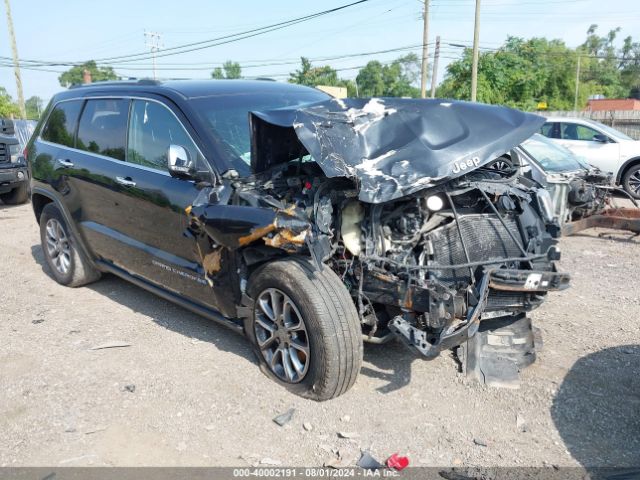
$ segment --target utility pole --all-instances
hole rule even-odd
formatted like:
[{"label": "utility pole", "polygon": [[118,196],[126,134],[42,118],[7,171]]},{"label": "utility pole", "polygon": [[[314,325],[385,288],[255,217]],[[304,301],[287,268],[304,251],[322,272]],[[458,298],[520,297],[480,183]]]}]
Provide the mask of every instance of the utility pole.
[{"label": "utility pole", "polygon": [[20,70],[18,53],[10,7],[9,0],[5,0],[6,11],[8,28],[11,44],[14,67],[14,71],[18,100],[18,104],[21,118],[26,119],[26,111]]},{"label": "utility pole", "polygon": [[437,75],[438,64],[440,52],[440,37],[439,34],[436,38],[434,57],[431,86],[431,90],[430,94],[431,98],[435,98],[436,83]]},{"label": "utility pole", "polygon": [[574,106],[574,111],[577,112],[578,108],[579,85],[580,79],[580,69],[581,57],[579,51],[578,54],[577,64],[576,75],[575,89]]},{"label": "utility pole", "polygon": [[428,37],[429,15],[429,0],[424,0],[423,25],[422,59],[421,72],[421,98],[426,98],[427,67],[428,55]]},{"label": "utility pole", "polygon": [[150,48],[152,54],[153,72],[153,79],[155,80],[157,79],[156,70],[156,54],[160,48],[161,38],[161,34],[157,32],[147,32],[145,29],[144,33],[145,39],[145,45]]},{"label": "utility pole", "polygon": [[472,69],[471,78],[471,101],[474,102],[476,101],[477,93],[477,81],[478,59],[478,51],[480,19],[480,0],[476,0],[475,19],[474,28],[473,51]]}]

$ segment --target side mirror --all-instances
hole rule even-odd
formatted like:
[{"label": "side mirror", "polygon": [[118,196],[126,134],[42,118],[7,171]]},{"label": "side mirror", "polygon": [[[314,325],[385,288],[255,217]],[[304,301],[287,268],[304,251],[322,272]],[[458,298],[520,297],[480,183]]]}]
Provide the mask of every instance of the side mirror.
[{"label": "side mirror", "polygon": [[604,143],[608,143],[609,140],[607,136],[602,134],[597,134],[593,136],[592,140],[597,142]]},{"label": "side mirror", "polygon": [[193,172],[193,164],[186,149],[183,146],[171,144],[168,149],[168,169],[171,176],[179,178],[190,178]]}]

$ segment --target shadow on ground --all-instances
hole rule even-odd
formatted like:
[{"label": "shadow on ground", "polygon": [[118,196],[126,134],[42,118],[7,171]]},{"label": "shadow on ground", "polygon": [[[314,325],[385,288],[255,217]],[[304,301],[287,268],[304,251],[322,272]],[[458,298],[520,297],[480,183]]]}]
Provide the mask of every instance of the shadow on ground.
[{"label": "shadow on ground", "polygon": [[[161,326],[184,336],[213,344],[218,348],[224,351],[232,352],[257,365],[255,357],[248,341],[242,336],[223,326],[180,307],[118,277],[114,275],[105,274],[100,281],[84,286],[134,311],[149,317],[156,323]],[[36,262],[50,278],[51,275],[40,244],[31,246],[32,256]]]},{"label": "shadow on ground", "polygon": [[607,349],[587,355],[576,362],[564,379],[553,402],[551,414],[556,427],[571,455],[583,466],[589,470],[605,467],[630,467],[634,471],[629,471],[624,478],[640,478],[640,345],[627,345]]},{"label": "shadow on ground", "polygon": [[[86,287],[116,302],[153,319],[158,325],[188,337],[211,343],[222,350],[235,353],[257,365],[257,361],[249,342],[242,336],[226,328],[161,298],[114,275],[104,275],[100,281],[91,284]],[[387,382],[377,389],[382,393],[389,393],[400,389],[411,383],[411,366],[417,357],[398,342],[390,342],[383,345],[364,344],[364,362],[361,374]],[[44,273],[51,276],[40,244],[31,246],[32,256]]]}]

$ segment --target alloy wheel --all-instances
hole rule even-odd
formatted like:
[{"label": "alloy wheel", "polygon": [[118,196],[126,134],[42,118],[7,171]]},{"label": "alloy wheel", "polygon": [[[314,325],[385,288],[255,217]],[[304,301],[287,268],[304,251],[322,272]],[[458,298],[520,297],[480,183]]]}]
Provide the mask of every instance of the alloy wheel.
[{"label": "alloy wheel", "polygon": [[628,181],[628,185],[633,194],[638,195],[640,195],[640,169],[637,169],[633,174],[629,176]]},{"label": "alloy wheel", "polygon": [[297,307],[288,295],[276,288],[268,288],[261,293],[256,301],[254,330],[257,343],[260,350],[271,371],[282,380],[291,383],[298,383],[304,378],[308,370],[310,357],[309,341],[304,320]]},{"label": "alloy wheel", "polygon": [[46,242],[47,252],[51,260],[57,271],[63,275],[67,275],[71,266],[71,252],[68,238],[62,225],[56,218],[50,218],[46,224]]}]

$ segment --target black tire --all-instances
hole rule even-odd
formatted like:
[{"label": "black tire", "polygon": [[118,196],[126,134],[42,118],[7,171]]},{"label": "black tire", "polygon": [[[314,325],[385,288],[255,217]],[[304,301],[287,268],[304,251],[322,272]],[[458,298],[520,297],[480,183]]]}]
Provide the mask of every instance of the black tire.
[{"label": "black tire", "polygon": [[[319,401],[327,400],[343,394],[354,384],[361,367],[363,351],[362,332],[356,308],[346,288],[338,276],[327,266],[320,271],[311,262],[297,256],[265,264],[255,271],[249,280],[248,293],[253,300],[249,317],[245,321],[245,332],[254,347],[262,372],[297,395]],[[301,343],[306,340],[309,353],[296,357],[305,362],[305,371],[295,379],[282,378],[276,369],[272,369],[259,346],[257,338],[267,332],[256,319],[266,319],[259,300],[274,291],[289,297],[299,313],[305,330]],[[287,340],[277,339],[271,342],[272,347],[287,344]],[[275,337],[276,333],[271,332],[271,337]],[[293,353],[288,358],[293,358]]]},{"label": "black tire", "polygon": [[630,167],[625,173],[622,180],[622,185],[625,191],[635,199],[640,199],[640,163]]},{"label": "black tire", "polygon": [[[62,214],[54,203],[49,203],[43,208],[40,218],[40,225],[41,243],[44,256],[54,279],[59,283],[71,287],[78,287],[90,283],[99,279],[101,275],[85,258],[79,249],[76,241],[69,229]],[[59,242],[53,242],[54,238],[47,229],[55,228]],[[66,259],[64,264],[67,268],[61,268],[62,264],[60,258],[64,249]],[[51,252],[50,246],[54,243],[58,246],[57,254]],[[66,240],[62,239],[62,234],[57,230],[58,226],[62,231]]]},{"label": "black tire", "polygon": [[8,205],[16,205],[26,203],[29,199],[29,193],[28,184],[25,182],[20,185],[9,192],[0,195],[0,199],[4,203]]}]

